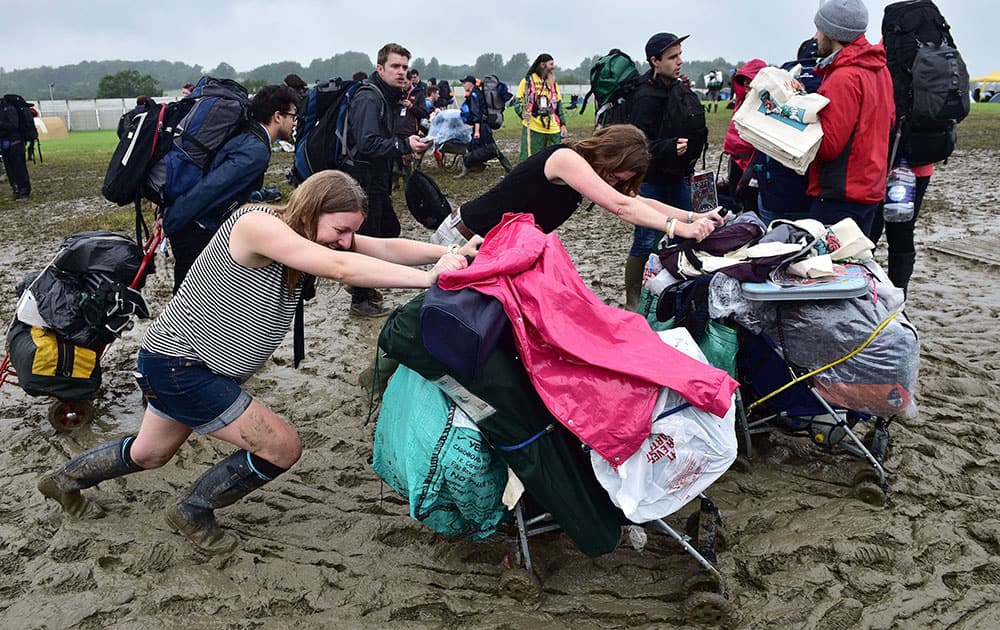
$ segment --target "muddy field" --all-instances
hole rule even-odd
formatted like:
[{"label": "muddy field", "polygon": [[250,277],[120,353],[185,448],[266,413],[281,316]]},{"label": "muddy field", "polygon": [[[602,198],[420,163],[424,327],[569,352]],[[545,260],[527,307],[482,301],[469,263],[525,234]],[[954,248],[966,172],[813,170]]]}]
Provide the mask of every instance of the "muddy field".
[{"label": "muddy field", "polygon": [[[0,394],[0,628],[303,628],[358,627],[565,628],[670,627],[687,625],[684,582],[698,567],[671,539],[654,533],[641,553],[625,544],[609,556],[588,560],[561,534],[532,538],[532,550],[542,590],[538,599],[515,599],[500,588],[504,558],[516,540],[509,530],[481,543],[445,539],[408,518],[405,502],[381,484],[366,463],[371,453],[367,398],[356,377],[372,357],[380,323],[348,317],[349,296],[334,283],[326,282],[307,309],[307,359],[298,371],[291,366],[291,336],[248,388],[298,427],[306,450],[292,471],[219,515],[244,540],[238,551],[225,559],[205,559],[169,531],[162,518],[164,508],[229,448],[208,438],[192,438],[173,461],[157,471],[106,482],[91,493],[109,510],[103,521],[73,521],[35,491],[35,477],[87,447],[137,429],[141,416],[139,393],[130,376],[143,323],[109,348],[103,362],[106,373],[93,424],[69,434],[55,434],[46,419],[47,403],[6,384]],[[708,491],[724,512],[728,547],[719,557],[733,611],[728,628],[985,628],[1000,625],[1000,443],[995,412],[1000,394],[1000,295],[991,279],[998,270],[1000,151],[957,151],[931,182],[918,232],[920,252],[907,311],[922,334],[920,416],[894,425],[888,469],[892,491],[884,508],[853,499],[851,483],[858,462],[821,453],[806,440],[781,436],[761,441],[750,467],[732,470]],[[108,204],[96,195],[73,203],[37,202],[7,207],[0,217],[0,317],[12,317],[14,284],[28,271],[42,266],[61,242],[60,219],[103,213]],[[579,213],[559,232],[587,283],[607,303],[620,304],[630,229],[601,210]],[[162,257],[145,293],[156,310],[168,297],[170,261]],[[667,520],[680,529],[694,505]],[[390,290],[387,300],[399,304],[413,293]],[[484,187],[500,174],[495,167],[478,176]],[[427,237],[409,218],[404,229],[412,236]]]}]

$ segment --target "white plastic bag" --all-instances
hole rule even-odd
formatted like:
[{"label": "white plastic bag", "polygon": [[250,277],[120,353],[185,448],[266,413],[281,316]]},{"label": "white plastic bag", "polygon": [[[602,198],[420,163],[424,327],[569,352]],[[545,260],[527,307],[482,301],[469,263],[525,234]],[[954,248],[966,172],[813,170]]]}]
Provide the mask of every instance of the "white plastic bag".
[{"label": "white plastic bag", "polygon": [[[639,450],[615,470],[603,457],[591,450],[591,462],[597,478],[615,503],[632,522],[643,523],[664,517],[678,510],[702,492],[725,472],[737,457],[737,444],[735,429],[735,398],[725,416],[721,418],[690,405],[676,392],[667,388],[662,388],[654,409],[652,431]],[[707,361],[688,331],[681,328],[658,332],[664,342],[702,361]]]}]

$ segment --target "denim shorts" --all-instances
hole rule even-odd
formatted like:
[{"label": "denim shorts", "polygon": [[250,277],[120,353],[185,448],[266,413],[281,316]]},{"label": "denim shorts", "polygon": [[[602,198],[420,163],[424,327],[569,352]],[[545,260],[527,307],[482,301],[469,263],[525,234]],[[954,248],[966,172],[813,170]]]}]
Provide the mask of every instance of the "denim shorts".
[{"label": "denim shorts", "polygon": [[190,359],[164,355],[140,348],[137,370],[134,374],[140,388],[145,396],[150,411],[161,417],[181,422],[200,434],[212,433],[235,421],[248,407],[252,399],[234,379],[214,373],[204,363]]}]

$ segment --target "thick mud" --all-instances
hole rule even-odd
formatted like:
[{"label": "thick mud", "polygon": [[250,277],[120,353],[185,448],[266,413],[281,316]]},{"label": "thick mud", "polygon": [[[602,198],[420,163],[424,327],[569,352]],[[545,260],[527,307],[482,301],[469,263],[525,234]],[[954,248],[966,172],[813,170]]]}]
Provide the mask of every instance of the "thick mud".
[{"label": "thick mud", "polygon": [[[668,627],[692,625],[686,582],[699,567],[672,539],[653,532],[641,553],[626,544],[610,555],[589,560],[560,533],[530,539],[541,591],[534,597],[513,597],[503,559],[515,547],[513,529],[480,543],[446,539],[408,518],[405,502],[380,483],[367,464],[371,451],[368,397],[356,377],[371,359],[380,323],[348,317],[348,295],[328,281],[307,309],[307,357],[300,369],[291,367],[291,336],[248,388],[298,428],[306,449],[293,470],[218,516],[243,542],[231,557],[210,560],[196,553],[164,524],[163,511],[200,473],[231,449],[209,438],[192,438],[164,468],[107,482],[89,491],[109,512],[101,521],[74,521],[35,491],[36,476],[85,448],[137,429],[142,403],[130,375],[143,323],[108,348],[103,360],[105,379],[94,422],[69,434],[55,434],[47,420],[48,403],[5,383],[0,395],[0,628],[304,628],[356,627],[571,628]],[[920,251],[907,311],[923,337],[918,418],[892,424],[892,450],[886,466],[892,490],[882,508],[855,499],[852,479],[863,466],[855,459],[823,453],[802,437],[774,436],[757,441],[751,466],[729,471],[708,493],[724,513],[726,547],[719,559],[731,608],[726,628],[994,628],[1000,621],[1000,440],[995,413],[1000,397],[1000,295],[991,279],[998,270],[1000,151],[959,152],[937,170],[917,229]],[[21,204],[0,216],[0,318],[11,320],[14,284],[28,271],[45,265],[65,235],[51,228],[59,219],[102,211],[106,202],[95,196],[70,205]],[[630,228],[598,209],[578,214],[559,231],[586,282],[608,303],[621,304]],[[145,293],[156,310],[168,299],[170,260],[162,257]],[[666,520],[681,531],[693,505]],[[404,216],[406,233],[424,239],[428,234]],[[413,292],[388,290],[386,299],[398,305]]]}]

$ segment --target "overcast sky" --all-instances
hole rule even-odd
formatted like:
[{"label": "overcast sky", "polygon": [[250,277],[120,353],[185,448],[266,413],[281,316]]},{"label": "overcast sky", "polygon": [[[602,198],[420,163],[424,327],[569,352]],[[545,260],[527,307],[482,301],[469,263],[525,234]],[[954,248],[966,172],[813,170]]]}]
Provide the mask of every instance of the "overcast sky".
[{"label": "overcast sky", "polygon": [[[513,53],[524,52],[532,59],[538,52],[550,52],[561,67],[576,67],[585,57],[619,47],[639,60],[647,37],[658,31],[692,35],[683,45],[685,60],[709,60],[721,57],[733,62],[758,57],[776,65],[794,56],[799,43],[816,32],[812,21],[818,2],[814,0],[755,2],[748,0],[631,1],[573,0],[558,2],[459,2],[452,0],[413,1],[305,0],[171,0],[162,3],[110,0],[17,2],[3,0],[4,30],[0,66],[6,70],[112,59],[178,61],[211,69],[223,61],[242,72],[273,61],[292,60],[303,64],[349,50],[364,52],[373,59],[380,45],[393,40],[407,47],[414,56],[447,64],[471,64],[483,52],[500,53],[506,61]],[[935,0],[952,27],[952,33],[973,77],[1000,70],[1000,7],[991,0]],[[885,1],[868,0],[870,41],[878,41]]]}]

